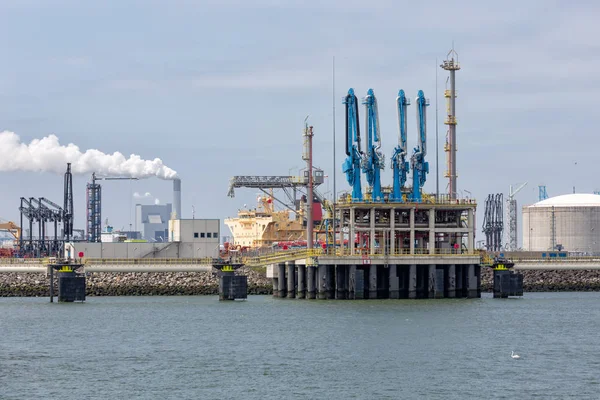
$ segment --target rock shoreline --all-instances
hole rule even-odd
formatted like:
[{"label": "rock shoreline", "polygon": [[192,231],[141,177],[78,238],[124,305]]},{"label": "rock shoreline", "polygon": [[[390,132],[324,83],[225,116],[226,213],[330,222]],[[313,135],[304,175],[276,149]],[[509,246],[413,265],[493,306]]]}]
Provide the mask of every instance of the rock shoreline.
[{"label": "rock shoreline", "polygon": [[[87,275],[87,296],[131,296],[154,295],[218,295],[218,278],[211,273],[184,272],[177,273],[92,273]],[[524,292],[579,291],[600,291],[600,270],[552,271],[527,270],[521,272],[524,276]],[[48,280],[45,273],[9,273],[0,275],[0,297],[42,297],[49,296]],[[248,275],[248,294],[272,294],[272,284],[271,279],[265,277],[265,268],[255,270],[248,268],[243,268],[238,273]],[[490,292],[492,287],[492,270],[485,267],[482,271],[482,280],[481,284],[483,292]]]}]

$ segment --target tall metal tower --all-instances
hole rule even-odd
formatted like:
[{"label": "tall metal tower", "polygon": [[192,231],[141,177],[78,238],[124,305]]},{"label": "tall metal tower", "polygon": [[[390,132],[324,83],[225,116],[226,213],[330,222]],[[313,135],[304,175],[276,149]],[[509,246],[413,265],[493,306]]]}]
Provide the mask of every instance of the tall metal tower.
[{"label": "tall metal tower", "polygon": [[101,238],[101,211],[102,207],[101,202],[101,185],[96,182],[97,178],[94,172],[92,175],[92,182],[87,184],[86,191],[87,213],[87,240],[90,242],[100,242]]},{"label": "tall metal tower", "polygon": [[64,232],[63,234],[66,241],[71,240],[73,235],[73,221],[74,217],[73,202],[73,188],[71,168],[71,163],[67,163],[67,168],[66,172],[64,176],[64,196],[63,219],[63,228]]},{"label": "tall metal tower", "polygon": [[460,69],[460,65],[458,61],[458,55],[452,47],[443,63],[439,66],[450,73],[450,90],[446,89],[444,94],[447,101],[447,116],[444,122],[448,127],[446,143],[444,148],[447,153],[447,159],[448,169],[445,175],[449,180],[449,195],[452,200],[456,199],[457,195],[456,153],[457,150],[456,145],[456,116],[455,101],[456,97],[455,82],[455,72]]},{"label": "tall metal tower", "polygon": [[507,200],[508,204],[509,228],[508,232],[509,236],[508,245],[508,251],[516,251],[518,246],[517,227],[517,202],[514,196],[527,185],[527,181],[518,187],[514,191],[512,184],[509,188],[509,195]]}]

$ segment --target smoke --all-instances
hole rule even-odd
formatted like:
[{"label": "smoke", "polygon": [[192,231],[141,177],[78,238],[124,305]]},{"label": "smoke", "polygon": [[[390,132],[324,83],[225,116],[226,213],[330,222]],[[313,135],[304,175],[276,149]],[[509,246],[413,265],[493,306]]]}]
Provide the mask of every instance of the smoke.
[{"label": "smoke", "polygon": [[40,139],[34,139],[29,144],[23,143],[18,135],[9,131],[2,131],[0,135],[0,172],[22,171],[64,173],[68,162],[72,163],[72,173],[77,174],[90,174],[94,172],[99,176],[105,176],[143,178],[156,177],[167,180],[177,179],[176,171],[164,165],[161,159],[145,160],[138,155],[133,154],[126,158],[122,153],[118,152],[107,154],[95,149],[90,149],[83,152],[75,144],[61,145],[56,135],[50,135]]},{"label": "smoke", "polygon": [[137,199],[152,198],[152,197],[151,193],[147,192],[145,194],[141,194],[137,192],[134,192],[133,195],[134,198]]}]

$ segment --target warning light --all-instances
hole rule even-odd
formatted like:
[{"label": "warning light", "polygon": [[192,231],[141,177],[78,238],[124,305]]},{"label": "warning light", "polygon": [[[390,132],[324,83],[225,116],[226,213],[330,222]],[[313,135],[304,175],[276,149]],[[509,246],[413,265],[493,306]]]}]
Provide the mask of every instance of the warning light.
[{"label": "warning light", "polygon": [[83,258],[84,256],[84,252],[79,252],[78,254],[79,258]]}]

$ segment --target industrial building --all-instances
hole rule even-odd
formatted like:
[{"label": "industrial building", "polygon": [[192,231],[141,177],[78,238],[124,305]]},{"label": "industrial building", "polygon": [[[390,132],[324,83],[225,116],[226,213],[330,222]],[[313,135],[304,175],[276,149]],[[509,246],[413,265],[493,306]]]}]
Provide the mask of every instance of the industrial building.
[{"label": "industrial building", "polygon": [[169,222],[173,209],[171,202],[164,205],[148,205],[136,204],[135,217],[135,230],[141,232],[141,238],[151,242],[164,242],[168,241],[169,231]]},{"label": "industrial building", "polygon": [[522,208],[523,224],[523,249],[529,251],[564,250],[570,252],[577,252],[589,254],[594,253],[600,253],[600,195],[592,194],[567,194],[546,199]]},{"label": "industrial building", "polygon": [[80,242],[68,243],[65,247],[67,255],[78,255],[82,252],[85,258],[119,258],[126,259],[163,258],[195,258],[218,257],[220,245],[220,219],[187,219],[185,220],[167,220],[167,232],[165,237],[168,241],[160,242],[141,242],[137,241],[117,242]]}]

